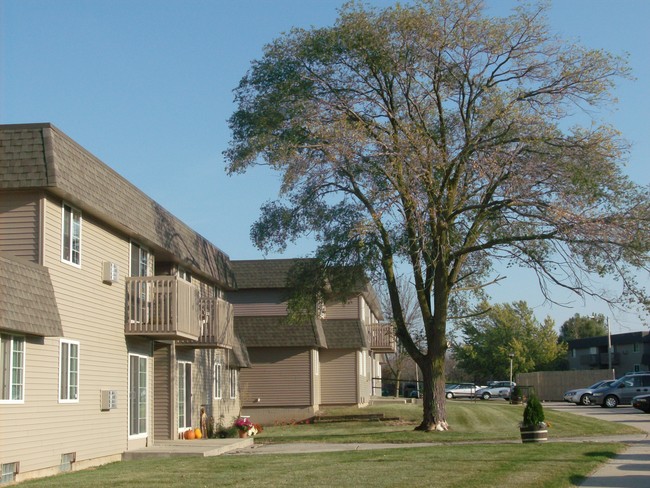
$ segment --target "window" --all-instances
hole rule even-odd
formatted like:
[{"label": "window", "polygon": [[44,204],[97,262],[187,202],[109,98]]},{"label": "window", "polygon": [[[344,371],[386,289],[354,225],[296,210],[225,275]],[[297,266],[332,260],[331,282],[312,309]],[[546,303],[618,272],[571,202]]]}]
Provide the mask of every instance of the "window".
[{"label": "window", "polygon": [[190,283],[191,283],[191,275],[190,273],[187,269],[180,267],[178,269],[178,274],[179,278]]},{"label": "window", "polygon": [[141,276],[139,277],[149,276],[151,271],[150,264],[150,252],[133,241],[131,244],[130,271],[130,276]]},{"label": "window", "polygon": [[638,353],[639,351],[639,343],[633,343],[633,351],[634,353]]},{"label": "window", "polygon": [[19,472],[19,463],[17,462],[2,464],[2,470],[1,474],[0,483],[9,483],[15,481],[16,474]]},{"label": "window", "polygon": [[234,369],[230,369],[230,398],[233,399],[237,398],[238,382],[238,370]]},{"label": "window", "polygon": [[61,340],[60,346],[59,399],[62,402],[77,402],[79,394],[79,343],[75,341]]},{"label": "window", "polygon": [[192,394],[191,389],[191,363],[187,362],[178,362],[178,425],[179,429],[183,429],[191,427],[191,398]]},{"label": "window", "polygon": [[60,472],[67,472],[72,470],[73,463],[76,461],[76,451],[71,453],[65,453],[61,455]]},{"label": "window", "polygon": [[359,353],[359,375],[362,376],[367,376],[367,366],[366,355],[366,351],[364,350]]},{"label": "window", "polygon": [[219,362],[214,365],[214,399],[222,399],[222,377],[221,379],[222,371],[222,366]]},{"label": "window", "polygon": [[639,364],[635,364],[634,367],[634,372],[640,372],[641,370],[641,365]]},{"label": "window", "polygon": [[147,357],[136,355],[129,355],[129,435],[134,435],[145,434],[147,431]]},{"label": "window", "polygon": [[62,213],[63,211],[62,238],[62,261],[75,265],[80,266],[81,240],[81,212],[66,204],[63,204]]},{"label": "window", "polygon": [[25,342],[24,338],[10,335],[0,335],[0,346],[1,384],[0,401],[5,402],[22,402],[24,399],[25,356]]}]

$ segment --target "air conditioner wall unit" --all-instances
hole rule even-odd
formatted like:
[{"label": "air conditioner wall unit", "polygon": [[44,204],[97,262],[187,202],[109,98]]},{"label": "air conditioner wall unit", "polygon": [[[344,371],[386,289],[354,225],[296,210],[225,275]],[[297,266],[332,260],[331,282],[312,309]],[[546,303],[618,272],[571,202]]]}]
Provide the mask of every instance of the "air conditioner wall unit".
[{"label": "air conditioner wall unit", "polygon": [[119,269],[117,264],[112,262],[104,261],[103,263],[103,267],[102,280],[106,283],[117,283],[119,279]]}]

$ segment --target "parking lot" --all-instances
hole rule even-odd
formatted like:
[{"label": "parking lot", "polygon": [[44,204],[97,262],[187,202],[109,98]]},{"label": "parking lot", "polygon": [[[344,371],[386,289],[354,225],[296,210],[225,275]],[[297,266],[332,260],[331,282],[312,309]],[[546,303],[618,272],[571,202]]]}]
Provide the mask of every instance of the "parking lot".
[{"label": "parking lot", "polygon": [[650,433],[650,414],[646,414],[628,405],[619,406],[615,408],[603,408],[599,406],[579,406],[571,403],[563,402],[545,402],[544,407],[556,410],[560,410],[604,420],[616,422],[623,422]]}]

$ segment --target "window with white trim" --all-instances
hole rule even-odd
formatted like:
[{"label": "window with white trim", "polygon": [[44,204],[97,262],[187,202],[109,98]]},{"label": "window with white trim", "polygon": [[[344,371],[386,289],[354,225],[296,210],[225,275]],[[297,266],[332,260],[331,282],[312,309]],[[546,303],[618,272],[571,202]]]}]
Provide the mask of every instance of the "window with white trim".
[{"label": "window with white trim", "polygon": [[222,366],[220,362],[216,362],[214,366],[214,380],[213,384],[214,392],[214,399],[222,399]]},{"label": "window with white trim", "polygon": [[139,355],[129,354],[129,435],[137,435],[146,434],[147,430],[147,357]]},{"label": "window with white trim", "polygon": [[79,398],[79,342],[61,339],[60,346],[60,359],[59,382],[59,402],[78,402]]},{"label": "window with white trim", "polygon": [[78,266],[80,266],[81,246],[81,212],[67,204],[62,204],[62,253],[61,257],[62,261]]},{"label": "window with white trim", "polygon": [[184,429],[192,426],[191,421],[191,414],[192,410],[191,405],[192,390],[191,385],[192,371],[190,362],[183,362],[179,361],[178,366],[178,429]]},{"label": "window with white trim", "polygon": [[238,370],[236,369],[230,369],[230,398],[233,399],[237,398],[238,382]]},{"label": "window with white trim", "polygon": [[0,384],[0,402],[4,403],[17,402],[24,402],[25,358],[25,341],[23,337],[2,334],[0,337],[0,369],[1,373]]}]

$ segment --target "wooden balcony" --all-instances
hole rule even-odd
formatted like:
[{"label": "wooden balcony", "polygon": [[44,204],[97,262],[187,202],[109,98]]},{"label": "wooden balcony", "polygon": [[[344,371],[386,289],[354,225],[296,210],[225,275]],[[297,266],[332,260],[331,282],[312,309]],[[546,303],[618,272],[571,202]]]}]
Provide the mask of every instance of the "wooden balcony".
[{"label": "wooden balcony", "polygon": [[200,323],[200,332],[197,340],[186,340],[178,341],[178,346],[185,346],[197,348],[233,348],[234,326],[234,309],[232,304],[220,298],[200,299],[201,318]]},{"label": "wooden balcony", "polygon": [[154,277],[126,277],[126,312],[125,335],[132,335],[143,336],[163,340],[198,340],[200,333],[200,307],[198,289],[185,281],[173,276],[158,276]]},{"label": "wooden balcony", "polygon": [[368,334],[370,345],[370,349],[379,353],[392,353],[396,352],[396,338],[393,327],[389,324],[380,324],[376,323],[368,325]]}]

